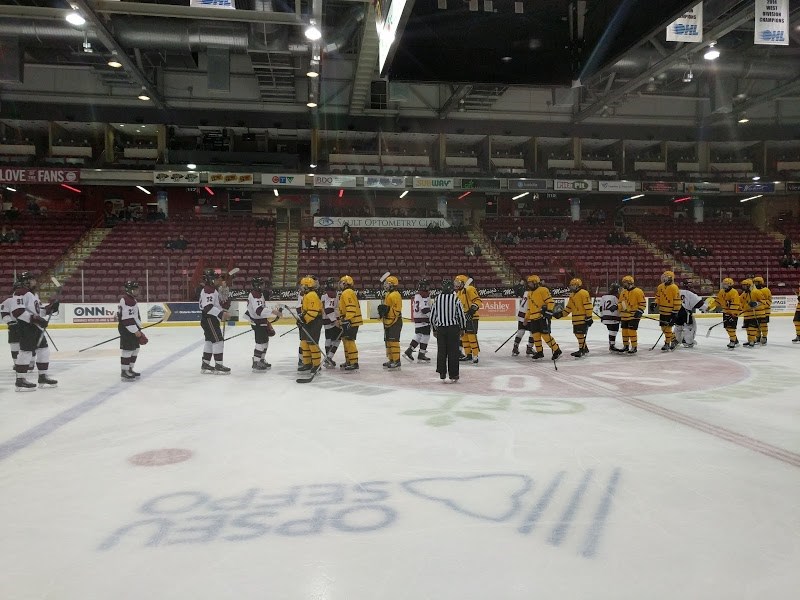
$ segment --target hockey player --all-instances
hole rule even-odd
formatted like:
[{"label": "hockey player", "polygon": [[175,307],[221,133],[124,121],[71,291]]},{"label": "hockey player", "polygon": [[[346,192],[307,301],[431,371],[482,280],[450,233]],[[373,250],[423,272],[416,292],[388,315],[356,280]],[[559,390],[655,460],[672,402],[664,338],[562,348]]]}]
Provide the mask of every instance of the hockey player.
[{"label": "hockey player", "polygon": [[19,335],[20,350],[15,361],[16,379],[15,387],[16,391],[34,391],[37,385],[27,381],[25,375],[32,367],[30,366],[34,357],[39,374],[38,381],[39,387],[55,387],[58,382],[48,376],[50,350],[46,339],[45,332],[48,322],[46,317],[57,311],[59,304],[57,300],[42,307],[37,291],[37,281],[36,276],[28,272],[24,272],[19,275],[18,280],[19,285],[14,292],[14,301],[11,313],[17,324]]},{"label": "hockey player", "polygon": [[326,281],[325,292],[321,298],[323,309],[323,324],[325,331],[325,352],[328,359],[324,364],[326,368],[334,368],[336,365],[333,358],[339,346],[342,334],[342,330],[337,324],[339,321],[339,312],[337,292],[334,278],[330,278]]},{"label": "hockey player", "polygon": [[[515,337],[512,352],[512,356],[517,356],[520,354],[519,349],[519,344],[527,331],[524,324],[528,301],[527,292],[527,287],[524,283],[524,280],[520,280],[520,283],[514,286],[514,294],[519,300],[517,315],[518,328]],[[528,331],[528,340],[526,350],[526,355],[533,355],[533,336]]]},{"label": "hockey player", "polygon": [[578,350],[570,355],[578,359],[590,352],[586,343],[586,336],[588,332],[588,328],[593,324],[593,306],[588,291],[583,288],[582,280],[578,278],[573,278],[569,283],[569,287],[571,294],[564,309],[555,311],[553,317],[558,319],[571,314],[572,318],[573,332],[578,342]]},{"label": "hockey player", "polygon": [[412,301],[412,319],[415,325],[415,331],[414,336],[408,348],[404,353],[409,359],[414,360],[413,353],[419,345],[419,349],[418,360],[429,363],[430,359],[426,354],[431,332],[430,316],[431,308],[431,301],[428,281],[424,279],[419,282],[417,291]]},{"label": "hockey player", "polygon": [[696,322],[693,315],[694,311],[705,312],[709,309],[707,303],[699,296],[692,291],[690,281],[684,280],[679,291],[681,300],[681,307],[676,318],[675,325],[675,336],[677,341],[687,348],[695,346]]},{"label": "hockey player", "polygon": [[622,285],[623,289],[620,293],[619,304],[623,343],[622,351],[631,354],[636,354],[638,350],[638,327],[647,305],[643,291],[636,285],[633,276],[627,275],[622,278]]},{"label": "hockey player", "polygon": [[12,295],[0,303],[0,319],[7,325],[8,335],[8,342],[12,359],[12,370],[16,370],[15,364],[19,351],[19,333],[16,320],[12,314],[13,306],[15,303],[15,298],[13,294],[21,285],[19,281],[14,281],[12,288]]},{"label": "hockey player", "polygon": [[738,317],[741,312],[741,307],[739,294],[733,287],[735,282],[730,278],[724,278],[722,282],[722,287],[719,291],[714,299],[712,307],[717,307],[723,311],[723,326],[729,337],[729,342],[726,346],[730,349],[734,349],[739,343],[736,332]]},{"label": "hockey player", "polygon": [[757,290],[761,293],[764,306],[764,314],[763,318],[759,320],[759,334],[757,337],[757,342],[760,342],[762,346],[767,344],[768,326],[771,314],[772,296],[771,290],[765,285],[765,281],[762,276],[757,276],[752,279]]},{"label": "hockey player", "polygon": [[356,341],[358,329],[363,323],[362,315],[357,295],[353,288],[354,282],[352,276],[346,275],[339,280],[339,287],[341,291],[339,298],[339,305],[338,309],[345,356],[345,364],[339,366],[345,371],[359,370],[358,355]]},{"label": "hockey player", "polygon": [[142,325],[137,301],[140,291],[139,283],[130,279],[124,285],[124,293],[119,302],[117,314],[118,322],[118,331],[120,335],[121,365],[121,380],[126,381],[133,381],[141,375],[133,369],[141,346],[148,344],[148,339],[142,330]]},{"label": "hockey player", "polygon": [[661,277],[661,281],[656,290],[656,302],[660,313],[659,324],[665,337],[665,342],[661,349],[663,351],[668,351],[673,350],[677,345],[677,341],[674,336],[673,329],[681,304],[679,289],[674,282],[675,274],[671,271],[665,271]]},{"label": "hockey player", "polygon": [[[256,372],[263,372],[272,367],[270,363],[266,362],[265,358],[269,343],[269,338],[275,335],[275,331],[267,315],[265,297],[263,292],[265,280],[261,277],[253,277],[251,281],[251,290],[248,296],[246,314],[251,323],[251,327],[254,333],[255,339],[252,361],[252,370]],[[278,309],[274,314],[279,317],[282,309]]]},{"label": "hockey player", "polygon": [[454,288],[457,296],[461,304],[467,319],[466,329],[461,340],[465,355],[459,360],[466,361],[470,361],[474,364],[478,364],[480,350],[477,336],[479,321],[478,311],[483,305],[476,288],[472,284],[472,279],[465,275],[457,275],[454,280]]},{"label": "hockey player", "polygon": [[[229,317],[227,310],[230,306],[230,300],[222,301],[219,294],[218,289],[224,282],[224,276],[210,269],[204,271],[203,280],[204,286],[200,292],[199,305],[201,313],[201,326],[203,330],[205,342],[202,359],[201,374],[230,374],[231,369],[223,365],[224,340],[221,329],[221,323],[226,321]],[[212,355],[215,362],[215,366],[211,365]]]},{"label": "hockey player", "polygon": [[318,284],[316,280],[309,276],[300,280],[300,291],[302,295],[302,303],[297,322],[300,333],[303,365],[296,370],[301,371],[309,371],[314,375],[321,368],[321,353],[319,342],[323,322],[322,311],[322,303],[317,292]]},{"label": "hockey player", "polygon": [[624,349],[616,347],[615,343],[620,327],[619,298],[620,290],[620,285],[614,281],[609,287],[608,294],[603,295],[600,299],[600,312],[601,322],[608,328],[609,351],[616,352],[624,352]]},{"label": "hockey player", "polygon": [[383,302],[378,308],[378,313],[383,322],[387,361],[382,365],[390,370],[400,369],[401,365],[400,358],[400,337],[402,326],[402,298],[397,288],[399,284],[398,278],[387,272],[380,278],[386,293]]},{"label": "hockey player", "polygon": [[552,352],[552,360],[557,360],[563,353],[555,340],[551,335],[550,322],[555,307],[555,303],[548,289],[542,285],[539,275],[531,275],[527,277],[528,289],[528,305],[524,323],[527,329],[532,333],[536,352],[530,358],[537,360],[544,357],[542,339],[547,343]]},{"label": "hockey player", "polygon": [[739,295],[739,299],[744,326],[746,328],[748,341],[742,347],[754,348],[760,327],[759,325],[760,321],[765,315],[765,305],[763,296],[759,290],[755,288],[751,279],[746,279],[741,282],[742,290]]}]

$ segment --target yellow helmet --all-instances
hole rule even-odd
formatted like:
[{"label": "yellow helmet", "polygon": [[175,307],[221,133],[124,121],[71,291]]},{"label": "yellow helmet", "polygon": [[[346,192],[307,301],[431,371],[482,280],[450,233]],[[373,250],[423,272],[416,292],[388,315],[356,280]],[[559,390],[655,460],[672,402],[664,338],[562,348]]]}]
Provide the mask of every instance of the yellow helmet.
[{"label": "yellow helmet", "polygon": [[569,287],[577,289],[582,287],[583,284],[581,279],[579,278],[573,278],[569,283]]},{"label": "yellow helmet", "polygon": [[734,286],[734,281],[731,277],[727,277],[722,280],[722,285],[724,289],[729,289]]},{"label": "yellow helmet", "polygon": [[634,284],[634,280],[633,276],[629,275],[627,275],[622,278],[621,282],[623,286],[628,285],[632,285]]},{"label": "yellow helmet", "polygon": [[354,285],[354,281],[352,277],[348,275],[345,275],[340,278],[339,284],[341,288],[347,287],[351,287]]},{"label": "yellow helmet", "polygon": [[760,276],[757,276],[753,278],[753,283],[759,286],[764,286],[765,282],[764,278]]},{"label": "yellow helmet", "polygon": [[753,281],[750,279],[745,279],[740,282],[743,287],[747,286],[751,286],[753,285]]}]

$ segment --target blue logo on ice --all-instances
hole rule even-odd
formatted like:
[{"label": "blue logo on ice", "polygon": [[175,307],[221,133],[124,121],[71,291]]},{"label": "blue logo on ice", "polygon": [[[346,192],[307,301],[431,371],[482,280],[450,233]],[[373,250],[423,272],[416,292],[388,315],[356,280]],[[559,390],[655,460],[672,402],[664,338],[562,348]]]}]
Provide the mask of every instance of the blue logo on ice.
[{"label": "blue logo on ice", "polygon": [[692,36],[698,35],[698,26],[695,24],[687,25],[679,23],[674,25],[674,31],[675,35]]},{"label": "blue logo on ice", "polygon": [[785,41],[785,35],[784,31],[780,30],[766,30],[761,33],[760,37],[764,41],[776,43]]}]

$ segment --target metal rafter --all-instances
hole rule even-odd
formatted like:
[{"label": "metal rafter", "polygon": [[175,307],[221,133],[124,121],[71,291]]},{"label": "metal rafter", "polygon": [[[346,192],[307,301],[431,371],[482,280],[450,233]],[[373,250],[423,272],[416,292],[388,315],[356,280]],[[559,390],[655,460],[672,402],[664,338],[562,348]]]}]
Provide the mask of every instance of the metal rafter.
[{"label": "metal rafter", "polygon": [[686,60],[688,56],[705,48],[711,44],[754,18],[754,5],[750,5],[738,11],[709,31],[705,32],[703,37],[706,41],[696,44],[684,44],[646,70],[615,90],[601,96],[598,100],[576,114],[573,120],[574,123],[579,123],[601,111],[605,105],[618,101],[624,96],[634,91],[678,62]]}]

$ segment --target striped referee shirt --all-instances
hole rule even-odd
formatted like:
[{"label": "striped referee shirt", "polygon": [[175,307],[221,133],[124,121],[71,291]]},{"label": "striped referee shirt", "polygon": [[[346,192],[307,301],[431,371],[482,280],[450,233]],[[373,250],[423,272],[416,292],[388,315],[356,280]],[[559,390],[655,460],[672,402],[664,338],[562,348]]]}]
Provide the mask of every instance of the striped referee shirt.
[{"label": "striped referee shirt", "polygon": [[453,326],[459,326],[460,329],[466,329],[466,318],[462,306],[455,293],[440,293],[435,300],[431,312],[431,322],[434,328]]}]

